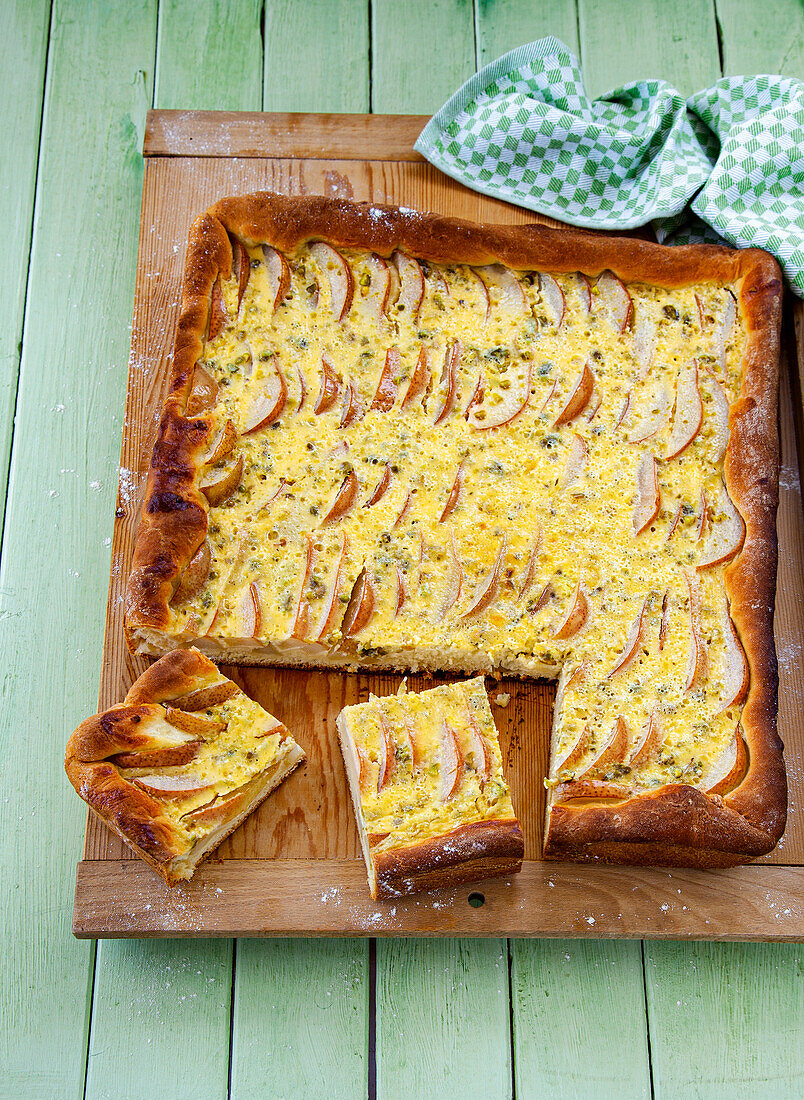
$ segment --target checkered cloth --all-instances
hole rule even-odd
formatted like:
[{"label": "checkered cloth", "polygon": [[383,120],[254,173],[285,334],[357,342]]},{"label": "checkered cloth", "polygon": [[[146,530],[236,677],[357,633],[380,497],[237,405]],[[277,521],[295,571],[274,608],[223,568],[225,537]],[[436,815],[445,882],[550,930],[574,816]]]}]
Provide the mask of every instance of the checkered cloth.
[{"label": "checkered cloth", "polygon": [[804,298],[804,84],[793,79],[767,75],[725,78],[687,100],[663,80],[645,80],[626,85],[592,101],[586,94],[578,61],[563,43],[551,37],[520,47],[487,66],[461,87],[429,122],[416,143],[416,149],[441,170],[473,189],[576,225],[600,229],[627,229],[653,222],[659,240],[669,243],[724,240],[737,247],[759,246],[776,255],[796,294]]}]

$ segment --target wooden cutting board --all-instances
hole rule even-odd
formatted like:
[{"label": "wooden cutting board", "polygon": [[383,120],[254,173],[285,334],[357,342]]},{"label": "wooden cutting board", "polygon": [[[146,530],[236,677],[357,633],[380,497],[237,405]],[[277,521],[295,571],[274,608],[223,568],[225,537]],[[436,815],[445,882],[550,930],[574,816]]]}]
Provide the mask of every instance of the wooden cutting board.
[{"label": "wooden cutting board", "polygon": [[[554,686],[505,679],[489,694],[510,693],[508,706],[493,705],[514,800],[525,835],[526,861],[520,876],[380,903],[371,902],[335,730],[335,717],[344,705],[397,690],[400,676],[260,669],[224,669],[253,697],[286,723],[309,758],[221,847],[189,883],[170,888],[91,815],[88,820],[83,858],[78,867],[73,930],[77,936],[338,935],[600,936],[780,940],[804,939],[804,815],[800,814],[804,782],[804,675],[801,658],[804,621],[804,536],[792,398],[784,362],[780,417],[783,449],[776,639],[780,662],[780,731],[785,741],[791,800],[788,829],[778,849],[754,865],[716,872],[589,866],[545,862],[540,859],[546,772]],[[144,483],[169,372],[187,234],[193,218],[220,197],[265,189],[291,194],[319,194],[403,205],[484,222],[524,223],[542,218],[470,191],[439,173],[412,150],[425,118],[405,116],[297,115],[151,111],[144,139],[145,171],[131,353],[99,701],[100,710],[119,702],[148,662],[128,654],[122,631],[123,598]],[[415,675],[408,680],[415,691],[434,682]]]}]

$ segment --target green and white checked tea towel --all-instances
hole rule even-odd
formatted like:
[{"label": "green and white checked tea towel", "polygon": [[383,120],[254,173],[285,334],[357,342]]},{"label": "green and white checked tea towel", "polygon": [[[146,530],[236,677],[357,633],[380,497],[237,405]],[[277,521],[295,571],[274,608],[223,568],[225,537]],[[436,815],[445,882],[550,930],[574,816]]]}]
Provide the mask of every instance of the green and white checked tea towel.
[{"label": "green and white checked tea towel", "polygon": [[586,94],[578,61],[564,44],[551,36],[514,50],[483,69],[461,87],[428,123],[415,148],[440,169],[471,188],[578,226],[602,229],[627,229],[653,222],[660,241],[724,240],[737,247],[759,246],[776,255],[796,294],[804,298],[804,84],[788,77],[766,76],[725,78],[687,100],[663,80],[644,80],[623,86],[593,101]]}]

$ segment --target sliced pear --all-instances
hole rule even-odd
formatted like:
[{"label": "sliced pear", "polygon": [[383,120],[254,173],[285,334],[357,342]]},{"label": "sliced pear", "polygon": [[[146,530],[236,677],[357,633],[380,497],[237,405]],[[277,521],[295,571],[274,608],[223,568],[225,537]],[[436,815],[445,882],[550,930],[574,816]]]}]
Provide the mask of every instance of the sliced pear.
[{"label": "sliced pear", "polygon": [[115,754],[109,758],[110,762],[121,768],[143,768],[176,767],[184,766],[196,759],[202,748],[202,742],[189,737],[184,743],[168,748],[146,749],[139,752],[135,751]]},{"label": "sliced pear", "polygon": [[381,714],[379,719],[380,731],[378,754],[378,760],[379,768],[378,773],[377,790],[379,794],[387,784],[392,781],[395,762],[395,745],[392,731],[386,717]]},{"label": "sliced pear", "polygon": [[665,591],[662,602],[660,626],[658,640],[658,646],[659,652],[663,652],[667,634],[669,622],[669,593]]},{"label": "sliced pear", "polygon": [[582,475],[588,459],[589,449],[585,440],[578,433],[573,433],[566,462],[558,483],[558,488],[563,491]]},{"label": "sliced pear", "polygon": [[365,568],[361,573],[356,582],[343,620],[342,629],[343,636],[349,638],[359,633],[367,626],[375,611],[377,598],[375,579]]},{"label": "sliced pear", "polygon": [[297,369],[297,376],[299,384],[299,398],[296,411],[299,412],[305,405],[307,390],[304,374],[299,366]]},{"label": "sliced pear", "polygon": [[655,357],[658,341],[658,325],[655,319],[644,309],[640,307],[636,311],[633,346],[638,369],[637,378],[641,380],[645,379],[649,373]]},{"label": "sliced pear", "polygon": [[318,623],[313,632],[313,636],[318,643],[324,639],[334,625],[340,605],[340,591],[344,573],[344,565],[348,552],[348,540],[345,534],[341,531],[339,553]]},{"label": "sliced pear", "polygon": [[492,307],[504,316],[513,320],[518,320],[529,314],[525,295],[520,281],[511,270],[499,264],[478,267],[477,272],[485,283]]},{"label": "sliced pear", "polygon": [[398,565],[396,568],[396,596],[394,618],[398,617],[405,603],[407,602],[409,594],[406,586],[404,574]]},{"label": "sliced pear", "polygon": [[174,774],[166,775],[158,773],[136,777],[133,782],[152,795],[169,799],[180,799],[195,795],[205,791],[214,789],[214,784],[196,775],[180,775]]},{"label": "sliced pear", "polygon": [[171,707],[177,709],[188,712],[194,712],[209,709],[228,700],[240,692],[238,686],[228,679],[223,679],[209,686],[170,700]]},{"label": "sliced pear", "polygon": [[545,307],[551,323],[558,329],[562,327],[566,309],[566,301],[563,291],[555,279],[548,274],[539,274],[539,287],[541,299]]},{"label": "sliced pear", "polygon": [[479,430],[487,430],[500,427],[509,423],[525,410],[530,397],[531,373],[531,361],[519,361],[515,367],[512,378],[507,375],[501,378],[493,389],[484,390],[483,399],[469,408],[466,418],[470,425]]},{"label": "sliced pear", "polygon": [[416,364],[400,408],[405,409],[415,401],[426,398],[431,382],[431,373],[425,349],[421,347]]},{"label": "sliced pear", "polygon": [[575,288],[582,311],[588,316],[592,310],[592,300],[591,283],[587,276],[581,273],[574,273],[570,279]]},{"label": "sliced pear", "polygon": [[591,740],[589,726],[584,726],[575,742],[569,748],[564,757],[557,761],[555,767],[555,775],[559,777],[562,771],[574,771],[577,766],[589,750]]},{"label": "sliced pear", "polygon": [[703,539],[706,527],[706,523],[708,510],[707,505],[706,491],[702,488],[699,495],[699,521],[697,533],[697,542]]},{"label": "sliced pear", "polygon": [[351,379],[345,390],[344,395],[340,423],[340,428],[347,428],[364,416],[364,408],[360,405],[358,391],[356,385]]},{"label": "sliced pear", "polygon": [[281,305],[287,295],[290,288],[291,278],[290,268],[283,254],[269,245],[263,245],[262,249],[265,261],[271,306],[274,311]]},{"label": "sliced pear", "polygon": [[614,424],[615,429],[619,428],[626,418],[630,410],[633,398],[633,392],[629,391],[621,407],[621,409]]},{"label": "sliced pear", "polygon": [[630,665],[637,653],[641,642],[647,601],[647,596],[643,601],[639,612],[631,624],[621,655],[608,675],[609,679],[621,672]]},{"label": "sliced pear", "polygon": [[337,321],[342,321],[350,311],[354,294],[354,278],[349,264],[337,250],[325,242],[316,242],[310,246],[310,253],[316,263],[325,276],[329,285],[332,314]]},{"label": "sliced pear", "polygon": [[633,312],[633,302],[623,282],[610,271],[606,271],[598,279],[596,284],[605,317],[611,327],[617,332],[623,333],[628,328]]},{"label": "sliced pear", "polygon": [[227,462],[222,468],[209,470],[199,485],[199,489],[206,497],[211,506],[217,506],[230,497],[239,486],[242,479],[244,464],[243,454],[239,454],[234,461]]},{"label": "sliced pear", "polygon": [[195,739],[209,740],[215,737],[226,725],[225,720],[218,715],[186,711],[166,704],[165,720],[172,726]]},{"label": "sliced pear", "polygon": [[471,604],[462,614],[461,618],[468,618],[480,614],[487,609],[497,596],[499,585],[499,578],[507,547],[507,543],[504,535],[493,566],[486,581],[480,585]]},{"label": "sliced pear", "polygon": [[685,450],[694,440],[701,428],[703,416],[703,407],[698,385],[698,367],[694,362],[690,367],[684,368],[679,372],[676,390],[676,402],[673,426],[664,457],[668,460],[675,458]]},{"label": "sliced pear", "polygon": [[211,565],[212,554],[209,543],[206,539],[196,552],[184,571],[174,594],[173,599],[179,602],[187,600],[198,593],[207,581]]},{"label": "sliced pear", "polygon": [[732,559],[741,550],[745,536],[745,526],[744,521],[732,502],[724,482],[721,480],[721,491],[716,505],[711,506],[708,535],[696,568],[703,569],[722,564]]},{"label": "sliced pear", "polygon": [[209,371],[198,363],[196,363],[193,371],[191,388],[185,411],[186,416],[191,417],[214,408],[218,400],[219,390],[218,383]]},{"label": "sliced pear", "polygon": [[729,436],[729,403],[723,388],[717,379],[709,373],[705,373],[699,379],[699,387],[710,399],[711,407],[714,423],[714,438],[713,443],[714,451],[712,457],[714,464],[719,465],[725,457]]},{"label": "sliced pear", "polygon": [[359,490],[359,483],[354,471],[350,471],[345,477],[328,510],[320,521],[321,527],[336,523],[351,511],[355,504]]},{"label": "sliced pear", "polygon": [[739,785],[747,770],[748,764],[748,753],[739,723],[728,746],[719,759],[715,761],[709,771],[701,780],[700,787],[706,794],[722,796],[730,792]]},{"label": "sliced pear", "polygon": [[581,779],[593,772],[602,772],[617,764],[624,764],[628,753],[630,737],[627,724],[620,715],[614,724],[611,735],[602,747],[600,752],[583,773],[576,775],[576,779]]},{"label": "sliced pear", "polygon": [[244,416],[242,434],[247,435],[273,424],[281,415],[285,408],[287,400],[287,385],[283,372],[276,367],[267,379],[260,383],[261,389],[251,397],[251,401]]},{"label": "sliced pear", "polygon": [[404,501],[396,519],[392,525],[392,529],[394,529],[401,525],[411,506],[412,502],[412,493],[408,490]]},{"label": "sliced pear", "polygon": [[393,477],[390,464],[386,463],[383,473],[379,481],[371,495],[365,502],[364,507],[372,507],[380,501],[387,491],[391,484]]},{"label": "sliced pear", "polygon": [[631,444],[641,443],[659,434],[667,423],[671,410],[672,396],[667,387],[662,383],[658,383],[650,391],[646,398],[640,402],[641,408],[635,416],[635,422],[626,436],[626,441]]},{"label": "sliced pear", "polygon": [[684,503],[682,500],[678,506],[670,525],[666,541],[670,541],[678,527],[681,519],[682,512],[683,512]]},{"label": "sliced pear", "polygon": [[485,377],[482,371],[480,371],[474,388],[463,414],[465,419],[468,421],[475,408],[479,408],[483,402],[486,385]]},{"label": "sliced pear", "polygon": [[632,768],[651,763],[658,755],[662,745],[663,738],[661,722],[657,714],[652,713],[643,731],[640,739],[634,748],[629,763]]},{"label": "sliced pear", "polygon": [[239,608],[242,637],[255,638],[259,636],[262,623],[262,611],[260,593],[256,582],[251,582],[242,592],[239,602]]},{"label": "sliced pear", "polygon": [[458,503],[463,487],[464,482],[465,458],[460,463],[453,483],[441,514],[438,521],[442,523],[451,515]]},{"label": "sliced pear", "polygon": [[551,582],[547,582],[543,587],[539,596],[533,606],[528,609],[532,617],[534,616],[546,607],[554,597],[554,590]]},{"label": "sliced pear", "polygon": [[541,527],[539,527],[533,543],[518,591],[518,597],[520,601],[524,599],[531,587],[535,579],[536,572],[542,541],[542,536]]},{"label": "sliced pear", "polygon": [[633,513],[633,519],[634,537],[638,536],[652,524],[658,515],[661,502],[657,470],[657,462],[653,454],[644,454],[641,460],[636,475],[636,485],[637,493]]},{"label": "sliced pear", "polygon": [[389,266],[386,260],[375,254],[368,254],[365,260],[365,265],[368,270],[369,282],[364,286],[361,278],[361,285],[356,289],[354,303],[357,308],[375,328],[384,320],[388,306],[391,289],[391,276]]},{"label": "sliced pear", "polygon": [[553,638],[563,640],[573,637],[581,631],[589,620],[591,608],[589,599],[578,581],[571,597],[565,614],[552,633]]},{"label": "sliced pear", "polygon": [[468,272],[470,280],[478,291],[479,299],[478,305],[479,311],[483,311],[483,322],[487,322],[490,314],[491,302],[488,288],[478,272],[474,267],[468,266],[464,269]]},{"label": "sliced pear", "polygon": [[724,302],[722,314],[716,332],[716,352],[719,371],[722,376],[725,372],[726,364],[726,352],[728,341],[735,324],[737,312],[736,307],[736,299],[731,291],[727,290],[724,293]]},{"label": "sliced pear", "polygon": [[206,454],[201,460],[204,465],[215,465],[230,453],[237,441],[237,434],[234,423],[228,419],[223,426],[214,437]]},{"label": "sliced pear", "polygon": [[453,729],[443,719],[440,738],[439,781],[439,799],[444,804],[452,798],[460,786],[463,775],[464,765],[463,756],[460,744]]},{"label": "sliced pear", "polygon": [[290,637],[303,640],[307,634],[309,623],[309,604],[303,599],[316,555],[314,544],[308,534],[304,538],[305,560],[296,601],[294,613],[290,629]]},{"label": "sliced pear", "polygon": [[719,714],[734,706],[740,705],[746,697],[750,681],[749,664],[730,615],[728,600],[724,599],[722,611],[722,620],[725,648],[725,663],[722,677],[724,693],[724,699]]},{"label": "sliced pear", "polygon": [[467,729],[469,736],[470,752],[472,760],[472,765],[478,777],[481,788],[490,780],[492,771],[492,755],[487,740],[481,732],[471,712],[467,712]]},{"label": "sliced pear", "polygon": [[238,292],[237,309],[239,315],[240,307],[250,278],[250,258],[244,243],[235,237],[232,241],[233,259],[233,271],[238,282]]},{"label": "sliced pear", "polygon": [[438,425],[452,413],[455,407],[457,398],[458,374],[461,355],[461,342],[455,339],[448,347],[446,351],[440,386],[439,406],[433,421],[434,426]]},{"label": "sliced pear", "polygon": [[688,590],[689,600],[689,614],[690,636],[686,681],[684,691],[688,693],[696,689],[706,676],[708,669],[708,662],[707,653],[700,626],[700,607],[701,599],[699,578],[689,571],[685,570],[685,578]]},{"label": "sliced pear", "polygon": [[331,363],[327,358],[322,357],[321,366],[322,373],[319,393],[314,406],[314,414],[319,415],[328,411],[335,405],[342,391],[342,380]]},{"label": "sliced pear", "polygon": [[400,251],[396,251],[392,258],[396,268],[400,282],[400,287],[397,302],[397,310],[403,310],[414,322],[419,314],[424,294],[424,277],[421,267],[417,261]]},{"label": "sliced pear", "polygon": [[595,379],[588,363],[585,363],[571,387],[562,407],[554,421],[553,426],[556,427],[569,422],[585,410],[594,389]]},{"label": "sliced pear", "polygon": [[448,554],[450,561],[450,569],[444,599],[440,608],[439,619],[443,621],[460,597],[463,585],[464,574],[461,558],[455,541],[454,532],[452,532],[448,544]]},{"label": "sliced pear", "polygon": [[385,361],[370,409],[375,411],[388,412],[392,409],[396,400],[399,385],[398,381],[401,361],[399,349],[396,345],[387,350]]}]

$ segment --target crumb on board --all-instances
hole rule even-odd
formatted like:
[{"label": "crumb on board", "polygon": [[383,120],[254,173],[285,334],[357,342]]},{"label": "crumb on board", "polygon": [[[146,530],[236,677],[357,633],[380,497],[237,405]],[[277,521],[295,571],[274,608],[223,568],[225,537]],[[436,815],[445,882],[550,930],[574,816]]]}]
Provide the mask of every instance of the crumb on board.
[{"label": "crumb on board", "polygon": [[499,692],[494,698],[495,703],[500,707],[503,708],[507,707],[510,702],[511,697],[509,693]]}]

